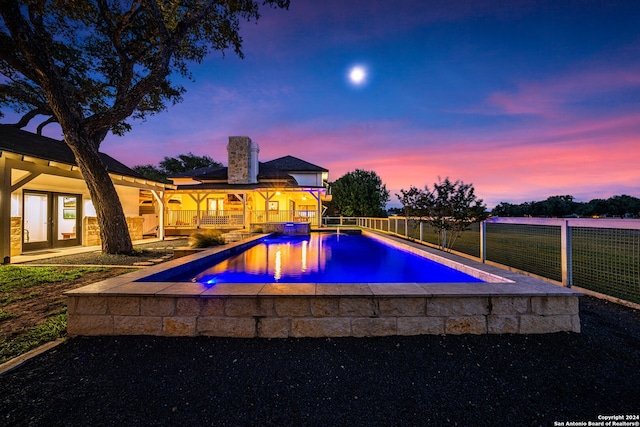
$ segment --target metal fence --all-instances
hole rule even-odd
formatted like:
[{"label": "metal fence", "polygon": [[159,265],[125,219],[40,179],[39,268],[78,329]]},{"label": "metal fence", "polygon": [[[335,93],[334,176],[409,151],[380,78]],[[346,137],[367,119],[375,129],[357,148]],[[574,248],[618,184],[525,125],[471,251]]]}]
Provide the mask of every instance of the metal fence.
[{"label": "metal fence", "polygon": [[[474,224],[458,238],[453,246],[453,251],[475,257],[484,262],[488,261],[560,282],[565,286],[574,286],[635,303],[640,303],[640,220],[634,219],[492,218],[480,224]],[[387,218],[353,218],[349,220],[362,227],[385,232],[433,245],[438,245],[438,233],[425,223],[415,219],[395,216]],[[328,218],[327,225],[332,225]],[[342,218],[344,225],[347,219]]]}]

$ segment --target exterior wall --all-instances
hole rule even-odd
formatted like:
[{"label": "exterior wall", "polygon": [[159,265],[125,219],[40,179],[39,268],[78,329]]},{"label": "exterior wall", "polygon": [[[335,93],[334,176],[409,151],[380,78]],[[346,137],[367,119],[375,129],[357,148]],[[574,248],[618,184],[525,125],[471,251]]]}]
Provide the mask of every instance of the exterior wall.
[{"label": "exterior wall", "polygon": [[[99,225],[96,217],[83,217],[83,239],[82,241],[84,246],[94,246],[101,245],[101,241]],[[132,240],[141,240],[143,237],[143,218],[139,216],[135,217],[127,217],[126,220],[130,236]]]},{"label": "exterior wall", "polygon": [[139,216],[140,189],[133,187],[128,187],[120,186],[116,185],[115,187],[122,205],[124,211],[125,217],[130,217]]},{"label": "exterior wall", "polygon": [[323,178],[322,173],[292,173],[290,174],[300,186],[314,186],[318,187],[323,185]]}]

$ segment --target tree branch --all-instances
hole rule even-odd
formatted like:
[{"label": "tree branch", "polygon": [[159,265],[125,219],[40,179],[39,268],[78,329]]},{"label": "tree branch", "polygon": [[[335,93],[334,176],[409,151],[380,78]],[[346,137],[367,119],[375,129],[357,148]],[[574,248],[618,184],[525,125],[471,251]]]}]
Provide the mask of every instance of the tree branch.
[{"label": "tree branch", "polygon": [[20,129],[21,129],[28,125],[29,122],[36,116],[42,114],[42,112],[38,109],[34,109],[24,114],[18,122],[12,125]]},{"label": "tree branch", "polygon": [[52,123],[56,123],[58,122],[56,118],[52,116],[45,121],[38,125],[37,129],[37,133],[38,135],[42,135],[42,129],[47,125]]}]

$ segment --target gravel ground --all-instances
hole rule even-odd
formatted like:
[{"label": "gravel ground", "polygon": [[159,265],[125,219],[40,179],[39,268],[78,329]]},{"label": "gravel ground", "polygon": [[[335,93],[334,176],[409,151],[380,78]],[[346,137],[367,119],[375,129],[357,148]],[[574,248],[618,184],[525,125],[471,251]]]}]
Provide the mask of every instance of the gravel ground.
[{"label": "gravel ground", "polygon": [[640,413],[640,311],[588,297],[581,298],[582,334],[566,333],[539,335],[432,336],[322,339],[260,339],[117,337],[74,338],[0,376],[0,425],[144,426],[165,425],[275,426],[302,425],[333,426],[445,425],[474,426],[553,426],[555,422],[597,421],[599,415],[631,415]]},{"label": "gravel ground", "polygon": [[188,238],[179,238],[138,244],[134,246],[136,253],[133,255],[120,255],[104,254],[100,251],[87,252],[69,255],[58,256],[26,262],[25,265],[33,264],[40,265],[46,265],[50,264],[57,265],[134,265],[134,263],[147,261],[167,255],[173,255],[174,248],[188,246]]}]

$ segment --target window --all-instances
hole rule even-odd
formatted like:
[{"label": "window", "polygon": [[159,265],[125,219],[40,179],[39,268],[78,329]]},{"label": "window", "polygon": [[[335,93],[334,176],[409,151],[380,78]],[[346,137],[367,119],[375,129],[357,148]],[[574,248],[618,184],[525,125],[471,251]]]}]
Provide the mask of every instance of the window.
[{"label": "window", "polygon": [[304,217],[315,217],[316,215],[316,206],[312,205],[300,205],[299,208],[298,213],[299,211],[299,216]]},{"label": "window", "polygon": [[268,204],[268,211],[279,211],[279,202],[277,201],[269,201]]},{"label": "window", "polygon": [[207,199],[207,209],[210,213],[214,213],[218,212],[222,213],[224,209],[224,199],[216,199],[211,198]]}]

